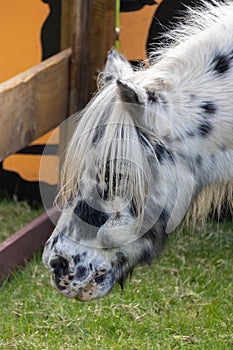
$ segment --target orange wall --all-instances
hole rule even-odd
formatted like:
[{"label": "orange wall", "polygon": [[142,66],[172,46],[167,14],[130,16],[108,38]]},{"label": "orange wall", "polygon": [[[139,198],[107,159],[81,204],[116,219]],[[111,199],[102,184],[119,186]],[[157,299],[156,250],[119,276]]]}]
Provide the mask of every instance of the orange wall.
[{"label": "orange wall", "polygon": [[[124,54],[129,60],[145,59],[146,57],[145,49],[149,30],[157,5],[151,6],[146,6],[141,9],[142,10],[130,12],[122,12],[120,15],[120,52]],[[157,0],[158,5],[163,0]]]},{"label": "orange wall", "polygon": [[[54,185],[58,183],[59,160],[57,155],[48,155],[41,157],[40,153],[39,155],[22,154],[16,154],[6,158],[3,163],[3,169],[14,172],[16,172],[20,175],[22,179],[29,181],[43,181],[51,185]],[[32,143],[33,145],[38,144],[59,144],[59,128],[56,129],[46,134],[39,139]]]},{"label": "orange wall", "polygon": [[19,73],[40,62],[42,53],[40,41],[40,35],[41,27],[49,13],[49,6],[40,0],[0,0],[0,48],[1,52],[0,57],[0,82],[1,82]]},{"label": "orange wall", "polygon": [[[0,83],[16,75],[41,62],[42,54],[42,50],[40,38],[42,25],[49,14],[49,6],[40,0],[0,0]],[[26,155],[16,154],[5,159],[3,163],[3,169],[11,171],[18,172],[23,179],[30,181],[39,181],[40,165],[41,158],[40,155]],[[57,178],[58,158],[54,156],[47,157],[47,172],[44,171],[42,180],[51,184],[57,183]],[[49,133],[32,143],[34,144],[45,144],[48,140],[51,133]],[[58,132],[55,140],[58,142]]]}]

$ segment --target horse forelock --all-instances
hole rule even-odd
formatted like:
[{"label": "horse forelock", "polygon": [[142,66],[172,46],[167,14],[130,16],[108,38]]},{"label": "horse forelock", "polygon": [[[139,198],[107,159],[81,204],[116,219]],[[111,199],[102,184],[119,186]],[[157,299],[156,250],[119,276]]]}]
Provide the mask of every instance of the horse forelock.
[{"label": "horse forelock", "polygon": [[[147,182],[145,170],[148,165],[144,150],[145,145],[141,142],[140,132],[133,119],[124,104],[118,97],[116,83],[112,82],[98,93],[87,106],[78,118],[76,127],[67,149],[62,170],[61,183],[61,188],[57,198],[62,199],[62,206],[72,198],[77,198],[80,187],[80,182],[84,174],[92,174],[93,183],[98,181],[103,184],[108,178],[109,192],[109,199],[113,199],[115,196],[126,197],[137,209],[138,217],[142,218],[147,187]],[[121,187],[116,180],[121,179]]]}]

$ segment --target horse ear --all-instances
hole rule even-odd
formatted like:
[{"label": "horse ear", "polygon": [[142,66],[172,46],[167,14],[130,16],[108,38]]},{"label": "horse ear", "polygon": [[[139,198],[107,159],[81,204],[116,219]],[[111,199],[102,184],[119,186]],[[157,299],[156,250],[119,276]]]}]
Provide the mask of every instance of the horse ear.
[{"label": "horse ear", "polygon": [[125,82],[121,80],[117,79],[116,84],[117,82],[118,92],[120,97],[122,101],[123,102],[124,102],[137,105],[142,105],[143,103],[143,97],[140,92],[136,90],[136,87],[131,84]]},{"label": "horse ear", "polygon": [[151,134],[156,135],[156,137],[167,137],[172,135],[172,130],[173,126],[170,118],[170,114],[161,111],[166,107],[166,102],[165,98],[158,88],[158,90],[153,89],[143,88],[137,85],[133,85],[131,82],[127,82],[117,79],[116,82],[119,96],[122,102],[125,102],[124,108],[130,113],[133,118],[135,125],[144,130],[150,131]]},{"label": "horse ear", "polygon": [[104,70],[100,74],[98,78],[98,86],[101,87],[105,86],[108,82],[114,79],[118,79],[132,74],[133,72],[133,68],[125,57],[117,52],[115,49],[111,49],[108,53],[107,59]]}]

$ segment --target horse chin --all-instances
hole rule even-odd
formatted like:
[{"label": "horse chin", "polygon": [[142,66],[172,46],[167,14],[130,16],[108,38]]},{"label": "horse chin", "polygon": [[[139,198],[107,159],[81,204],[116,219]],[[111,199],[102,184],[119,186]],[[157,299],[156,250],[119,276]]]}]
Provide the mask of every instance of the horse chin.
[{"label": "horse chin", "polygon": [[97,281],[92,281],[75,296],[75,299],[79,301],[83,301],[83,302],[92,300],[100,298],[106,296],[113,288],[115,284],[115,279],[113,278],[109,278],[100,283],[95,282]]},{"label": "horse chin", "polygon": [[71,280],[69,275],[65,276],[58,276],[52,272],[52,277],[51,281],[53,286],[59,293],[68,298],[74,298],[79,301],[84,301],[82,302],[88,301],[106,296],[110,292],[114,286],[116,282],[115,274],[114,273],[114,269],[106,273],[100,274],[91,275],[87,277],[87,279],[82,282],[75,277]]},{"label": "horse chin", "polygon": [[76,295],[75,299],[79,301],[85,302],[103,297],[107,295],[112,289],[115,283],[111,286],[106,286],[105,288],[101,287],[96,283],[90,283],[90,285],[89,285],[79,293]]}]

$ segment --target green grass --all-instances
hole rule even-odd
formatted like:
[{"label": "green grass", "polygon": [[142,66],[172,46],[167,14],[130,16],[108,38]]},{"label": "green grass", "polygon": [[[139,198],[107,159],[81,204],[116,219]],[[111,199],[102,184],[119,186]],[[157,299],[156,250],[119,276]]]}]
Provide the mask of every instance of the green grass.
[{"label": "green grass", "polygon": [[190,349],[211,350],[233,349],[233,311],[232,292],[233,282],[232,278],[233,246],[232,222],[226,222],[219,225],[207,225],[205,229],[190,233],[186,230],[179,236],[172,236],[160,261],[155,261],[152,268],[145,267],[135,270],[132,280],[127,283],[123,293],[117,285],[108,297],[88,303],[82,303],[62,297],[50,286],[50,276],[41,263],[40,256],[36,256],[32,262],[13,276],[11,280],[3,285],[0,291],[1,316],[0,337],[0,349],[37,350],[51,349],[58,350],[95,350],[117,350]]},{"label": "green grass", "polygon": [[44,211],[43,208],[33,209],[25,202],[20,202],[16,200],[12,200],[7,198],[0,195],[0,242],[4,241],[7,238],[12,234],[19,230],[38,216]]}]

